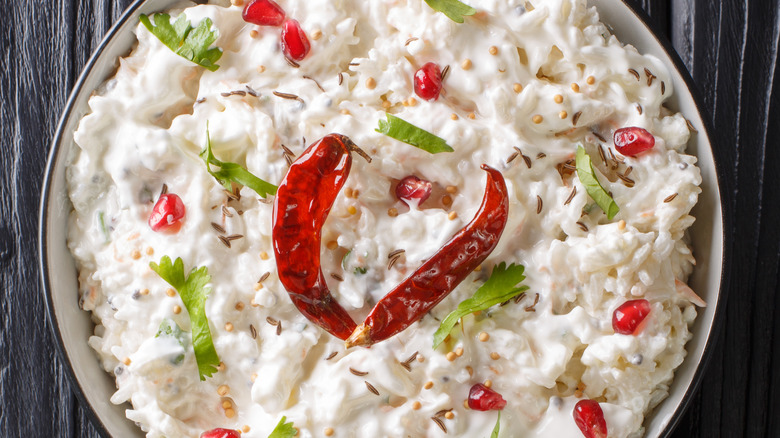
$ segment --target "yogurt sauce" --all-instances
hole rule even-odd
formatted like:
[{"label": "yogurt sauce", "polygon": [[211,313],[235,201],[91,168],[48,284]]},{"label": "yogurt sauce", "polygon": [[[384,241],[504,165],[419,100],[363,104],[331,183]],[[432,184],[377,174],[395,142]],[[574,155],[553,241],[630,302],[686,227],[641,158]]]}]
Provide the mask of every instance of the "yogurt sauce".
[{"label": "yogurt sauce", "polygon": [[[684,117],[662,107],[673,91],[667,68],[657,59],[620,43],[581,0],[486,0],[477,3],[478,13],[459,25],[418,0],[280,0],[289,17],[297,19],[312,41],[311,53],[294,69],[279,50],[279,29],[244,23],[241,8],[220,0],[198,6],[185,1],[171,16],[184,12],[193,25],[209,17],[219,31],[220,69],[212,73],[174,54],[140,24],[135,30],[139,44],[89,102],[91,110],[73,136],[80,149],[67,170],[73,211],[68,242],[80,269],[81,301],[97,324],[89,343],[118,384],[112,403],[131,402],[126,415],[152,437],[195,437],[216,426],[243,430],[244,437],[266,437],[283,415],[300,429],[300,437],[323,437],[332,427],[335,437],[437,437],[446,435],[430,417],[451,408],[454,418],[440,417],[450,436],[489,436],[497,415],[464,408],[470,385],[487,380],[509,402],[501,415],[502,436],[527,437],[580,436],[571,413],[578,398],[600,401],[611,437],[641,437],[643,416],[667,395],[674,369],[682,362],[696,310],[685,282],[695,263],[685,238],[701,180],[695,157],[683,153],[690,134]],[[230,200],[197,155],[205,145],[207,122],[216,157],[241,164],[262,179],[278,184],[288,167],[281,144],[300,155],[305,146],[331,132],[346,134],[374,158],[370,165],[358,157],[323,229],[322,267],[333,294],[359,323],[372,306],[475,215],[484,189],[483,162],[503,171],[510,194],[509,222],[497,247],[488,259],[427,316],[402,333],[371,348],[344,349],[343,343],[306,320],[292,305],[276,274],[271,243],[271,206],[245,186],[238,201]],[[193,352],[169,336],[154,337],[162,320],[169,317],[188,333],[191,323],[181,300],[148,266],[165,255],[184,258],[185,268],[207,266],[213,290],[206,303],[214,344],[222,362],[219,373],[200,382]],[[502,261],[525,264],[529,291],[524,300],[467,317],[437,351],[431,341],[440,321],[482,284],[494,265]],[[589,152],[601,181],[621,208],[614,220],[608,220],[576,177],[559,173],[555,166],[573,158],[578,142]],[[373,131],[388,111],[447,140],[455,152],[432,155]],[[177,234],[155,234],[146,223],[162,184],[182,198],[188,212]],[[611,315],[621,303],[641,296],[653,305],[643,330],[636,337],[613,333]],[[419,66],[430,61],[450,66],[441,98],[430,103],[414,96],[412,77]],[[643,127],[655,135],[655,148],[635,158],[615,153],[611,133],[623,126]],[[392,195],[393,184],[410,174],[435,183],[434,195],[421,206],[406,207]],[[212,223],[243,237],[223,245]],[[390,270],[387,254],[401,248],[406,252]],[[399,362],[419,352],[408,372]],[[300,100],[280,99],[272,91],[296,94]],[[450,362],[445,354],[452,351],[463,352]]]}]

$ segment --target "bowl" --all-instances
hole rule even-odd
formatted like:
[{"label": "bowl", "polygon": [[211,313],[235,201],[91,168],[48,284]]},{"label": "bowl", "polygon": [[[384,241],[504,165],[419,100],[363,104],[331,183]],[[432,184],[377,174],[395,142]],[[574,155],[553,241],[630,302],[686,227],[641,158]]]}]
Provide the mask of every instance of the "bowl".
[{"label": "bowl", "polygon": [[[129,54],[135,41],[133,30],[140,15],[169,9],[180,2],[176,0],[138,0],[129,7],[122,17],[108,33],[86,65],[73,90],[64,110],[55,136],[52,142],[41,198],[39,227],[39,253],[43,291],[46,300],[48,318],[74,391],[96,427],[104,436],[127,437],[143,436],[142,431],[124,416],[127,405],[113,405],[108,401],[116,388],[112,377],[101,368],[95,353],[86,342],[95,329],[89,313],[80,309],[76,266],[66,244],[67,226],[72,208],[67,193],[65,176],[67,163],[76,151],[73,135],[79,121],[88,111],[88,100],[92,92],[115,73],[119,57]],[[690,231],[693,250],[698,262],[688,283],[709,303],[700,312],[691,330],[692,338],[687,344],[688,356],[677,370],[667,398],[647,416],[644,424],[648,438],[669,436],[693,395],[702,377],[709,353],[713,348],[718,331],[728,277],[730,238],[723,233],[732,223],[725,190],[718,180],[725,181],[726,170],[722,162],[718,163],[706,120],[701,114],[701,105],[690,76],[668,41],[657,36],[649,26],[642,12],[619,0],[589,0],[590,4],[597,4],[601,19],[623,43],[632,44],[642,52],[656,56],[669,66],[675,93],[666,105],[673,110],[682,112],[696,129],[688,145],[688,151],[698,157],[702,180],[699,202],[691,214],[698,219]]]}]

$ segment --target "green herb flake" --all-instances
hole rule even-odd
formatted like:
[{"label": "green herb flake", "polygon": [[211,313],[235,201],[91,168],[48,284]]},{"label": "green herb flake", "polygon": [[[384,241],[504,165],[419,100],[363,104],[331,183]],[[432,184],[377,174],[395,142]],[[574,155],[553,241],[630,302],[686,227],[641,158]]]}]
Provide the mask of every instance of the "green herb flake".
[{"label": "green herb flake", "polygon": [[490,277],[475,293],[472,297],[461,302],[456,309],[443,320],[439,328],[434,334],[434,341],[433,348],[436,349],[445,339],[461,318],[475,312],[488,309],[494,305],[507,301],[526,291],[529,286],[516,286],[525,279],[524,273],[524,266],[512,264],[508,267],[503,262],[494,267]]},{"label": "green herb flake", "polygon": [[[185,333],[176,323],[176,322],[168,318],[164,318],[159,326],[158,331],[155,337],[166,336],[172,337],[186,350],[189,346],[189,341]],[[180,354],[171,362],[177,365],[181,363],[184,359],[184,354]]]},{"label": "green herb flake", "polygon": [[355,276],[356,275],[359,275],[366,274],[368,269],[365,267],[356,267],[354,271]]},{"label": "green herb flake", "polygon": [[189,314],[192,328],[192,342],[198,368],[200,380],[210,377],[217,371],[220,360],[214,346],[205,309],[205,302],[211,290],[207,285],[211,279],[207,267],[194,268],[185,278],[182,258],[178,258],[172,263],[170,257],[164,255],[158,264],[150,261],[150,268],[178,292]]},{"label": "green herb flake", "polygon": [[453,148],[447,144],[445,140],[388,113],[387,115],[387,121],[379,120],[379,128],[375,131],[433,154],[444,152],[454,152]]},{"label": "green herb flake", "polygon": [[609,220],[613,219],[620,209],[613,199],[601,185],[596,175],[590,158],[583,147],[579,144],[576,154],[576,166],[577,174],[581,182],[584,186],[588,194],[607,215]]},{"label": "green herb flake", "polygon": [[268,438],[291,438],[295,437],[298,431],[294,426],[292,422],[286,422],[286,416],[283,416],[280,421],[271,433]]},{"label": "green herb flake", "polygon": [[457,0],[425,0],[426,3],[433,9],[444,14],[452,20],[458,23],[463,23],[464,20],[463,16],[470,16],[476,13],[475,9]]},{"label": "green herb flake", "polygon": [[499,437],[500,425],[500,416],[501,412],[499,410],[497,420],[493,430],[492,431],[490,438],[497,438]]},{"label": "green herb flake", "polygon": [[98,222],[104,237],[104,244],[105,242],[107,244],[111,242],[111,238],[109,229],[105,222],[105,214],[103,211],[99,211],[98,214]]},{"label": "green herb flake", "polygon": [[[237,163],[225,162],[220,161],[213,155],[211,142],[209,132],[207,127],[207,142],[206,146],[199,155],[204,160],[208,172],[227,190],[232,192],[231,181],[248,187],[255,191],[261,197],[266,198],[269,194],[275,195],[278,187],[263,180],[254,175]],[[216,171],[212,170],[212,166],[220,168]]]},{"label": "green herb flake", "polygon": [[211,71],[215,71],[220,67],[216,63],[222,56],[222,49],[217,47],[209,48],[218,38],[218,30],[211,30],[213,22],[208,18],[203,19],[196,28],[192,27],[190,22],[184,14],[180,14],[176,22],[172,24],[170,15],[163,13],[158,13],[153,15],[154,25],[147,15],[142,14],[139,19],[143,25],[165,45],[178,55]]}]

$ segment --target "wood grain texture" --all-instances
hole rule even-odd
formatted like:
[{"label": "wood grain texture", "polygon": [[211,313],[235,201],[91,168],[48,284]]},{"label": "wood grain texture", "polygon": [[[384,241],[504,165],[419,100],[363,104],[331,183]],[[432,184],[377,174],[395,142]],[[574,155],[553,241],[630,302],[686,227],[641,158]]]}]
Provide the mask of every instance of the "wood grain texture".
[{"label": "wood grain texture", "polygon": [[[736,223],[733,273],[723,332],[700,389],[672,437],[681,437],[777,437],[780,426],[780,296],[777,292],[780,279],[780,207],[776,188],[780,186],[780,105],[777,50],[780,37],[780,0],[630,0],[646,11],[658,28],[665,32],[694,78],[715,131],[717,153],[730,164],[731,172],[722,184],[733,194]],[[38,277],[36,242],[39,191],[48,148],[60,113],[75,79],[107,30],[132,0],[29,0],[0,3],[0,11],[7,22],[0,30],[0,92],[1,187],[0,224],[0,437],[99,437],[70,388],[44,317],[45,308]]]}]

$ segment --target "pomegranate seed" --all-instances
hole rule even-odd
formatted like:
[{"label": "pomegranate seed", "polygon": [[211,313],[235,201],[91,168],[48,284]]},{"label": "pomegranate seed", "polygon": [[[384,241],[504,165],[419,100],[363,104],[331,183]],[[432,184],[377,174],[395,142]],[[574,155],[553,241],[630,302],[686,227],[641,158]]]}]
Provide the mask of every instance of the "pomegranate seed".
[{"label": "pomegranate seed", "polygon": [[414,89],[416,94],[421,98],[429,101],[438,99],[442,86],[442,77],[440,69],[438,65],[432,62],[424,64],[415,74],[414,79]]},{"label": "pomegranate seed", "polygon": [[482,384],[474,384],[470,390],[468,400],[468,405],[470,409],[481,411],[494,410],[501,410],[505,407],[507,403],[500,394]]},{"label": "pomegranate seed", "polygon": [[651,311],[650,303],[644,299],[631,300],[624,303],[615,310],[613,314],[612,323],[613,328],[616,333],[628,335],[635,333],[642,322]]},{"label": "pomegranate seed", "polygon": [[300,61],[306,57],[310,49],[310,43],[305,33],[296,19],[285,20],[282,26],[281,39],[281,43],[283,51],[286,57],[293,61]]},{"label": "pomegranate seed", "polygon": [[417,205],[420,205],[428,199],[432,191],[432,183],[421,179],[413,175],[403,178],[396,187],[396,197],[406,205],[407,205],[407,201],[417,201]]},{"label": "pomegranate seed", "polygon": [[240,438],[240,434],[236,430],[220,428],[216,428],[211,430],[203,432],[200,436],[200,438]]},{"label": "pomegranate seed", "polygon": [[655,140],[653,135],[645,129],[637,127],[629,127],[616,130],[613,137],[614,143],[618,152],[624,155],[633,157],[652,148],[655,144]]},{"label": "pomegranate seed", "polygon": [[580,400],[575,406],[573,414],[575,422],[586,438],[607,438],[607,427],[602,410],[598,402],[591,400]]},{"label": "pomegranate seed", "polygon": [[151,213],[148,222],[153,231],[166,232],[177,232],[180,228],[182,219],[184,218],[186,209],[181,199],[178,195],[168,193],[160,196]]},{"label": "pomegranate seed", "polygon": [[278,26],[282,24],[285,17],[285,13],[281,7],[272,0],[253,0],[246,5],[243,12],[243,19],[247,22],[259,25],[270,26]]}]

